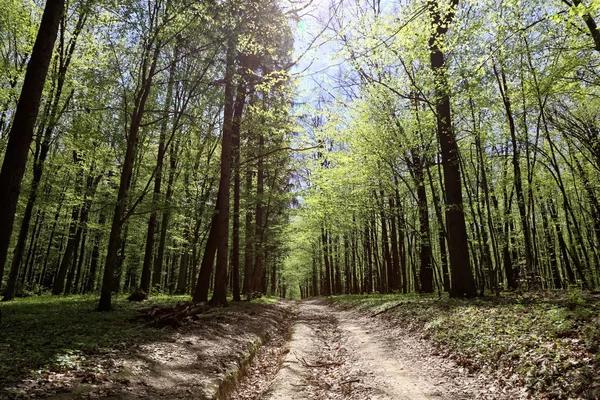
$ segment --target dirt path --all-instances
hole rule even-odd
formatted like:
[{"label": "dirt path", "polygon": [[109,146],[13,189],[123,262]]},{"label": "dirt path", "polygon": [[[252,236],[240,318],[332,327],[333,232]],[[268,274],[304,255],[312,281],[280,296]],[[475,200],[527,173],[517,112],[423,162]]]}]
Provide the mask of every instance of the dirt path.
[{"label": "dirt path", "polygon": [[280,370],[259,398],[267,400],[338,399],[382,400],[403,399],[419,400],[436,399],[452,400],[465,399],[511,399],[520,398],[514,393],[503,393],[486,379],[470,374],[448,359],[435,355],[436,351],[430,345],[411,334],[401,334],[379,319],[366,316],[357,312],[337,310],[319,301],[300,302],[298,319],[289,346],[289,351],[285,356]]}]

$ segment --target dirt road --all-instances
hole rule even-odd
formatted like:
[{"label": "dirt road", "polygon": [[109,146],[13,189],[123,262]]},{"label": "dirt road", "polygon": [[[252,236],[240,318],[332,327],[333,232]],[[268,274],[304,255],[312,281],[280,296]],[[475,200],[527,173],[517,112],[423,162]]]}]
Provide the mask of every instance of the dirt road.
[{"label": "dirt road", "polygon": [[299,315],[289,347],[279,371],[266,386],[267,390],[259,397],[266,400],[340,399],[374,400],[403,399],[419,400],[434,399],[514,399],[521,397],[520,393],[504,393],[484,377],[471,375],[448,359],[436,355],[436,350],[427,342],[412,334],[395,331],[393,325],[357,312],[338,310],[318,301],[307,301],[299,304]]}]

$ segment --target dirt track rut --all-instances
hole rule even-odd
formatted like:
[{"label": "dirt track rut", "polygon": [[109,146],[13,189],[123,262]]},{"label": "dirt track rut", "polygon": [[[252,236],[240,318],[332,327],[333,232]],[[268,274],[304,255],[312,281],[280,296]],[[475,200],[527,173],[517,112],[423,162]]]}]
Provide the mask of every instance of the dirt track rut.
[{"label": "dirt track rut", "polygon": [[433,355],[435,351],[428,342],[420,339],[413,334],[400,334],[392,331],[391,325],[357,312],[339,310],[318,301],[306,301],[300,303],[297,323],[281,368],[262,397],[266,400],[340,399],[373,400],[417,400],[440,399],[446,400],[469,399],[516,399],[515,393],[504,393],[480,376],[474,376],[457,366],[449,359]]}]

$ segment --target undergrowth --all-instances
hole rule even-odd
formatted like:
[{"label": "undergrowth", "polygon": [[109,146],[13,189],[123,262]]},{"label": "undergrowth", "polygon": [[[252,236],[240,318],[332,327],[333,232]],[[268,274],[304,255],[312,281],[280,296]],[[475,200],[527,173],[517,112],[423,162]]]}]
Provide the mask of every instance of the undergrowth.
[{"label": "undergrowth", "polygon": [[127,302],[124,296],[114,300],[114,310],[110,312],[96,312],[97,296],[42,296],[25,298],[2,304],[2,323],[0,327],[0,387],[9,382],[15,381],[32,372],[69,370],[75,368],[84,361],[87,354],[116,350],[126,353],[130,344],[156,339],[166,334],[160,330],[140,327],[140,322],[131,319],[139,315],[138,311],[156,305],[161,306],[170,305],[189,300],[189,296],[157,296],[143,303]]},{"label": "undergrowth", "polygon": [[383,314],[392,316],[405,328],[421,332],[424,337],[432,340],[438,347],[456,360],[457,364],[470,370],[487,369],[495,372],[499,379],[508,385],[525,385],[532,394],[549,398],[600,398],[600,380],[598,376],[600,361],[600,301],[597,297],[577,292],[567,293],[542,293],[521,295],[505,294],[499,297],[470,300],[460,300],[443,297],[411,295],[386,295],[340,296],[329,299],[334,303],[361,309],[374,313],[386,310]]},{"label": "undergrowth", "polygon": [[[159,340],[173,334],[173,330],[168,328],[160,329],[144,326],[144,321],[137,318],[144,311],[156,306],[161,307],[170,306],[191,300],[189,296],[170,296],[164,295],[152,296],[149,300],[142,302],[129,302],[124,295],[113,300],[113,312],[96,312],[98,297],[93,295],[63,296],[42,295],[16,299],[15,301],[1,304],[2,320],[0,327],[0,388],[22,380],[28,376],[44,374],[48,372],[60,372],[78,369],[90,355],[104,354],[108,357],[116,353],[126,354],[132,350],[134,344],[141,344]],[[251,303],[269,304],[276,302],[276,299],[264,298]],[[237,303],[235,308],[253,310],[250,303]],[[221,308],[212,310],[211,315],[228,312]]]}]

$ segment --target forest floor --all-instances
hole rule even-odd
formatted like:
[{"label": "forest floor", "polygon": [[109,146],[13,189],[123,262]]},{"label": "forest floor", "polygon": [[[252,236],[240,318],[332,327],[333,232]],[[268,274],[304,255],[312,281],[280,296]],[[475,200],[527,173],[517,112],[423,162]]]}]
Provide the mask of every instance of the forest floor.
[{"label": "forest floor", "polygon": [[115,301],[115,311],[103,314],[93,311],[96,298],[72,296],[64,298],[48,297],[24,299],[2,305],[3,320],[0,326],[0,399],[51,398],[55,399],[134,398],[265,400],[298,400],[477,399],[600,399],[599,353],[600,335],[600,299],[593,295],[544,293],[464,300],[412,295],[337,296],[327,299],[292,302],[267,298],[251,303],[232,303],[229,307],[208,308],[175,326],[155,328],[139,317],[187,301],[189,297],[156,297],[144,303],[129,303],[122,299]]},{"label": "forest floor", "polygon": [[94,311],[97,299],[91,296],[50,297],[44,296],[24,299],[2,304],[2,322],[0,326],[0,399],[85,399],[104,398],[129,399],[135,398],[196,399],[211,399],[216,396],[223,397],[234,385],[240,371],[248,367],[257,350],[275,349],[269,354],[271,370],[276,371],[279,365],[279,351],[289,338],[294,317],[294,304],[264,297],[257,302],[230,303],[229,307],[209,308],[178,326],[151,327],[143,317],[156,308],[164,309],[191,300],[186,296],[162,296],[140,303],[129,303],[123,298],[115,300],[113,312],[103,313]]},{"label": "forest floor", "polygon": [[[483,399],[512,399],[527,398],[527,392],[522,388],[501,387],[485,373],[473,373],[449,358],[442,357],[431,342],[405,330],[381,318],[371,318],[368,313],[331,306],[320,300],[300,302],[298,317],[290,343],[281,368],[275,376],[245,378],[230,398],[238,400],[247,399],[281,400],[328,399],[368,400]],[[262,385],[262,392],[258,397],[253,389]]]},{"label": "forest floor", "polygon": [[471,395],[461,395],[457,398],[513,399],[520,398],[549,399],[600,399],[600,296],[578,291],[557,292],[505,293],[500,296],[464,300],[450,299],[446,297],[411,295],[363,295],[331,297],[329,302],[336,308],[363,316],[364,323],[377,326],[377,336],[399,348],[407,348],[407,352],[401,350],[400,356],[416,357],[413,365],[418,366],[422,359],[428,364],[449,368],[442,376],[460,376],[458,385]]}]

